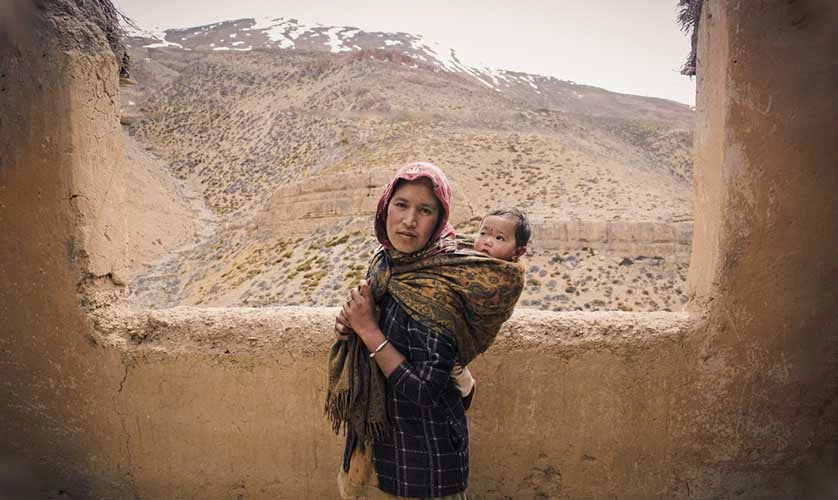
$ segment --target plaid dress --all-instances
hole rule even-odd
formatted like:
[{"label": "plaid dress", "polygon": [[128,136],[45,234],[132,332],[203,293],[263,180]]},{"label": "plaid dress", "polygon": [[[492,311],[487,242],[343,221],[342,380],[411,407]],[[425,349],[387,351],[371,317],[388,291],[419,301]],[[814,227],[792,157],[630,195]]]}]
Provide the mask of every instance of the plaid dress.
[{"label": "plaid dress", "polygon": [[[389,295],[385,295],[380,303],[382,315],[379,323],[382,331],[393,346],[407,358],[386,380],[386,404],[390,425],[390,438],[385,442],[375,442],[373,446],[373,459],[380,490],[400,497],[423,498],[441,497],[465,491],[468,485],[469,463],[468,429],[461,396],[449,375],[457,357],[457,350],[452,340],[443,335],[432,332],[420,323],[411,319]],[[343,465],[344,471],[349,471],[351,453],[357,444],[357,439],[350,430],[347,439]]]}]

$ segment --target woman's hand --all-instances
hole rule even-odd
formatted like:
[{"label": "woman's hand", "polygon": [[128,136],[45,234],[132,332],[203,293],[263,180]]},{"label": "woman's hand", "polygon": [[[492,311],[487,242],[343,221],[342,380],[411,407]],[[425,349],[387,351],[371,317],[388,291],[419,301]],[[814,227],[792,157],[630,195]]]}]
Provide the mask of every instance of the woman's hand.
[{"label": "woman's hand", "polygon": [[336,317],[335,326],[335,333],[339,341],[345,341],[349,340],[351,334],[355,333],[349,324],[344,315],[343,310],[341,310]]},{"label": "woman's hand", "polygon": [[[335,333],[339,341],[348,341],[351,335],[356,333],[345,315],[344,310],[341,309],[335,319]],[[373,312],[373,316],[376,326],[378,324],[381,312],[379,307],[374,306]],[[363,289],[367,297],[371,296],[368,292],[368,286],[365,281],[362,281],[363,287],[359,284],[356,290],[360,293]],[[352,301],[351,289],[347,303]]]},{"label": "woman's hand", "polygon": [[346,321],[349,328],[357,334],[368,350],[375,355],[374,360],[381,370],[385,377],[389,376],[397,367],[405,361],[405,357],[391,344],[387,343],[387,339],[378,326],[381,313],[380,309],[374,303],[372,295],[366,280],[362,280],[358,286],[350,291],[350,296],[338,316],[338,321]]},{"label": "woman's hand", "polygon": [[[367,282],[363,279],[358,286],[350,291],[350,297],[344,305],[341,312],[338,316],[339,320],[345,320],[348,327],[360,336],[368,347],[371,341],[377,340],[377,336],[382,336],[378,327],[375,308]],[[346,334],[345,328],[342,328],[340,332]]]}]

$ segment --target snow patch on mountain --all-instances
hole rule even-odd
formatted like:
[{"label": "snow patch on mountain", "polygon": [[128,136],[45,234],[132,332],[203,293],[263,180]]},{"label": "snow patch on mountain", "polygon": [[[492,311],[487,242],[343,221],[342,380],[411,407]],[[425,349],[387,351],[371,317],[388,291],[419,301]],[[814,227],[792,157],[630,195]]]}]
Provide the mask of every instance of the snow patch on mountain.
[{"label": "snow patch on mountain", "polygon": [[178,43],[168,41],[166,38],[166,30],[156,27],[150,30],[145,30],[141,28],[132,21],[125,19],[122,25],[125,35],[129,38],[137,38],[147,40],[153,40],[153,42],[142,46],[145,48],[179,48],[183,49],[182,45]]},{"label": "snow patch on mountain", "polygon": [[[249,51],[255,47],[292,50],[304,47],[309,50],[319,47],[334,54],[371,49],[397,50],[423,64],[437,67],[442,71],[464,75],[476,79],[488,88],[499,91],[515,86],[527,86],[537,94],[541,94],[540,82],[557,81],[553,78],[467,64],[458,57],[454,48],[426,38],[418,34],[382,32],[367,32],[354,27],[340,26],[328,26],[318,23],[306,23],[293,18],[275,17],[261,17],[222,22],[200,27],[164,30],[157,28],[153,30],[144,30],[132,23],[123,23],[127,37],[142,39],[144,48],[176,48],[188,50],[191,43],[196,48],[218,52]],[[176,35],[183,44],[169,41],[166,34]],[[206,42],[209,37],[217,40],[207,46]],[[246,47],[242,39],[252,40]],[[415,69],[416,64],[401,63]]]}]

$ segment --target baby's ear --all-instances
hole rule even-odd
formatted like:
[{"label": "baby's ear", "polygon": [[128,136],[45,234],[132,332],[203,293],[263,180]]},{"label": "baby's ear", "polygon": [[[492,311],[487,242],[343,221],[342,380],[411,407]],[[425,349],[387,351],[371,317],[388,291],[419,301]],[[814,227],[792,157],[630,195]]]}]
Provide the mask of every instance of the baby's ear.
[{"label": "baby's ear", "polygon": [[513,258],[516,261],[522,256],[526,253],[528,247],[526,245],[517,247],[516,248]]}]

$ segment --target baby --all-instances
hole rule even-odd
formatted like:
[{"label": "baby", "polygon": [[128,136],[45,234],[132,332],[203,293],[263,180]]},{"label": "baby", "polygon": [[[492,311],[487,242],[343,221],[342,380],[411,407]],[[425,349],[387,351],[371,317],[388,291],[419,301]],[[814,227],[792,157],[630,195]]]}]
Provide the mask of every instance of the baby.
[{"label": "baby", "polygon": [[[497,209],[490,212],[484,217],[474,244],[474,250],[500,260],[516,261],[525,253],[529,242],[531,231],[528,219],[522,211],[516,208]],[[474,393],[475,381],[467,368],[455,363],[451,375],[463,399],[463,403],[466,410],[470,407]]]},{"label": "baby", "polygon": [[529,222],[525,214],[517,208],[497,209],[490,212],[483,218],[474,246],[474,250],[498,259],[517,262],[519,258],[525,253],[529,242],[531,231]]}]

